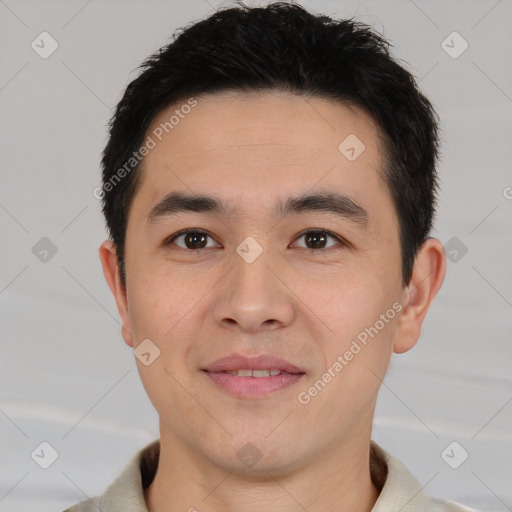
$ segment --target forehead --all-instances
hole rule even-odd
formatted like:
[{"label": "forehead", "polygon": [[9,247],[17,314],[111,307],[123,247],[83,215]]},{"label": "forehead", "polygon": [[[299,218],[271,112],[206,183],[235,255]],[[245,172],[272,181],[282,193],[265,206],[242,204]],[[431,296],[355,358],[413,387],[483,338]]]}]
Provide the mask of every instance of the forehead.
[{"label": "forehead", "polygon": [[[180,144],[180,150],[185,151],[191,146],[196,150],[228,149],[229,143],[240,147],[265,143],[276,146],[276,151],[287,149],[279,146],[287,146],[300,153],[312,151],[338,151],[338,139],[346,132],[359,134],[360,138],[371,139],[379,136],[379,130],[372,117],[360,108],[343,103],[318,97],[310,97],[282,92],[249,92],[227,91],[195,98],[196,106],[191,108],[186,107],[189,100],[185,99],[159,113],[152,122],[147,134],[161,131],[161,138],[174,140]],[[190,137],[190,131],[203,125],[204,129],[197,138]]]},{"label": "forehead", "polygon": [[350,196],[359,195],[363,192],[388,196],[386,186],[381,178],[383,161],[379,130],[373,119],[361,109],[337,102],[316,97],[307,97],[281,92],[225,92],[184,100],[169,107],[156,116],[146,134],[155,144],[143,161],[141,180],[135,197],[149,208],[160,198],[173,189],[196,193],[222,191],[225,199],[262,198],[286,190],[292,193],[302,194],[318,185],[325,189],[330,187]]}]

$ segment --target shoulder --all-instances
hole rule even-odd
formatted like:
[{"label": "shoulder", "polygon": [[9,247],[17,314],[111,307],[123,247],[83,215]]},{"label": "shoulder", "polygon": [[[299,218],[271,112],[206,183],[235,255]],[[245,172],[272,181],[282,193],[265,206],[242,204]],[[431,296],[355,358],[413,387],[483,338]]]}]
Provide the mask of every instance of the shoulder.
[{"label": "shoulder", "polygon": [[433,508],[433,512],[477,512],[476,510],[464,506],[458,503],[448,500],[437,499],[433,498],[432,501]]},{"label": "shoulder", "polygon": [[101,506],[101,497],[93,497],[95,498],[88,499],[80,502],[70,507],[62,512],[96,512],[101,509],[100,504]]},{"label": "shoulder", "polygon": [[371,465],[372,480],[381,493],[371,512],[388,512],[398,510],[405,512],[477,512],[452,501],[436,498],[428,495],[418,481],[399,460],[387,452],[378,445],[372,441]]},{"label": "shoulder", "polygon": [[156,440],[143,448],[135,454],[124,468],[119,476],[108,486],[103,495],[84,500],[68,508],[62,512],[116,512],[120,510],[124,512],[147,512],[144,495],[144,488],[148,487],[154,478],[158,466],[160,443]]}]

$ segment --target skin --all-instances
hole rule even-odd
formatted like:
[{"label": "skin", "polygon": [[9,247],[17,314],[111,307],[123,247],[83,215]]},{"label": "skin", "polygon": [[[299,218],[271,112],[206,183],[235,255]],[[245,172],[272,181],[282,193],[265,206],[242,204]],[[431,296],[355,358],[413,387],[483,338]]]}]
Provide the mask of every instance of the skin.
[{"label": "skin", "polygon": [[[130,208],[126,239],[126,291],[121,284],[114,244],[107,240],[100,247],[100,257],[106,279],[118,305],[125,343],[134,348],[147,337],[161,349],[161,355],[148,367],[136,359],[141,380],[160,417],[161,461],[153,484],[144,492],[149,512],[196,509],[200,511],[370,511],[379,495],[370,478],[369,457],[372,422],[377,394],[393,352],[403,353],[415,345],[427,311],[445,276],[445,256],[440,241],[430,238],[419,249],[410,283],[405,287],[402,281],[398,222],[394,206],[382,177],[383,162],[378,129],[372,118],[360,109],[314,97],[309,99],[286,93],[249,93],[233,92],[197,97],[198,105],[146,156],[141,183]],[[307,372],[299,384],[259,399],[237,399],[216,388],[200,370],[220,357],[236,353],[252,356],[269,353],[286,359]],[[274,218],[271,212],[276,200],[319,190],[338,191],[350,197],[368,212],[367,226],[319,210]],[[203,193],[223,198],[234,208],[231,216],[189,212],[147,223],[149,210],[170,191]],[[297,400],[298,394],[311,386],[346,351],[360,332],[373,325],[396,302],[404,308],[305,406]],[[184,228],[199,228],[209,233],[208,247],[199,252],[186,247],[184,237],[166,245],[171,235]],[[352,163],[337,148],[348,134],[355,134],[367,147]],[[349,241],[345,245],[332,238],[308,249],[303,229],[326,229]],[[263,253],[249,265],[234,249],[249,235],[263,248]],[[236,455],[250,441],[262,457],[250,468]],[[155,118],[148,134],[175,111],[175,104]]]}]

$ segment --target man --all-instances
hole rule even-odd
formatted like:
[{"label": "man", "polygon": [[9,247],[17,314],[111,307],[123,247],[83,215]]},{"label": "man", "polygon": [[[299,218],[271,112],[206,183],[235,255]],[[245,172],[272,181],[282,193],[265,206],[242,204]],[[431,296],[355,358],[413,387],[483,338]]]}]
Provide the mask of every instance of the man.
[{"label": "man", "polygon": [[142,74],[129,85],[112,119],[109,139],[103,155],[103,207],[111,237],[100,248],[101,263],[121,316],[123,340],[134,349],[141,380],[160,418],[160,439],[139,452],[103,496],[82,502],[67,511],[140,512],[203,511],[307,511],[311,512],[458,511],[464,507],[429,497],[405,467],[370,440],[377,393],[393,352],[402,353],[416,345],[424,318],[445,276],[445,255],[440,241],[428,237],[433,221],[438,145],[436,115],[428,100],[417,90],[413,77],[389,56],[387,43],[368,27],[350,20],[339,21],[312,15],[297,5],[275,4],[262,8],[235,7],[221,11],[183,31],[177,39],[144,62]]}]

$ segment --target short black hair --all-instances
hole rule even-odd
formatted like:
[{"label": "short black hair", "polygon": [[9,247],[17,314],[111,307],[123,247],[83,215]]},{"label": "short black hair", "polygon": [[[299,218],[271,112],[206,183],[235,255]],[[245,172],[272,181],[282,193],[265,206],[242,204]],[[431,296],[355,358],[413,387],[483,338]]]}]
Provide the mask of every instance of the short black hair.
[{"label": "short black hair", "polygon": [[391,56],[389,42],[367,25],[350,19],[336,20],[324,15],[313,15],[297,4],[274,2],[265,7],[251,8],[241,3],[233,7],[219,10],[209,17],[176,32],[173,41],[161,48],[142,63],[140,75],[129,84],[109,123],[109,138],[102,157],[103,182],[101,196],[108,229],[117,251],[122,284],[126,287],[125,264],[125,240],[129,208],[137,188],[142,168],[139,150],[156,115],[169,106],[196,96],[225,91],[283,91],[307,97],[318,97],[346,103],[364,109],[376,122],[383,142],[385,167],[383,177],[391,195],[398,216],[402,263],[403,285],[409,284],[417,251],[431,230],[435,209],[437,182],[436,164],[439,150],[438,117],[430,102],[420,91],[413,76]]}]

